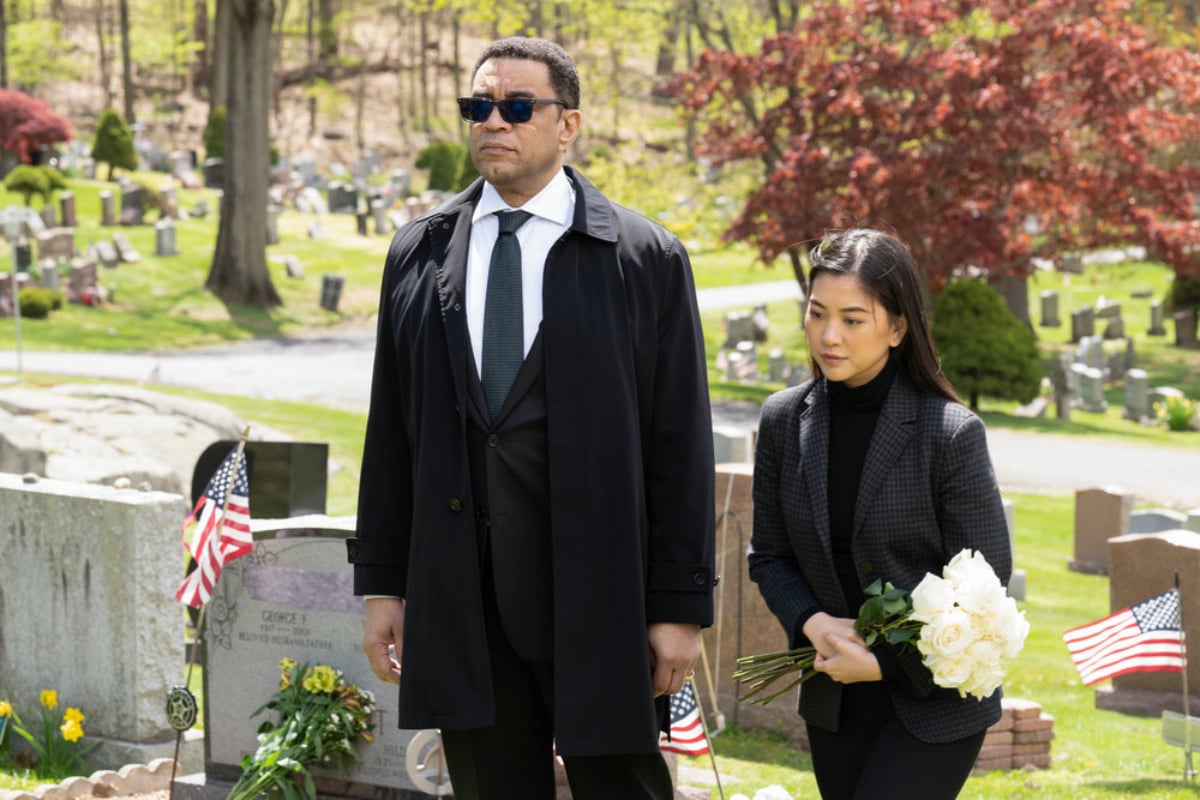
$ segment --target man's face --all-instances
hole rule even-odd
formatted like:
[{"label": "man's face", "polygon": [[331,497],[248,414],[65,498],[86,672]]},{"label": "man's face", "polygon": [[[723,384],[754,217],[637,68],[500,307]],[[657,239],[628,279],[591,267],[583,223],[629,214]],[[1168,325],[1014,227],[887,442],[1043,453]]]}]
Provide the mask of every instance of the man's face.
[{"label": "man's face", "polygon": [[[566,149],[578,134],[581,114],[578,110],[566,109],[554,104],[537,104],[529,122],[510,123],[503,120],[497,107],[485,122],[471,123],[470,154],[478,172],[497,189],[506,202],[513,206],[520,206],[543,188],[562,167]],[[493,100],[516,98],[556,99],[550,80],[549,68],[541,62],[522,59],[500,58],[490,60],[481,65],[473,81],[472,96]]]}]

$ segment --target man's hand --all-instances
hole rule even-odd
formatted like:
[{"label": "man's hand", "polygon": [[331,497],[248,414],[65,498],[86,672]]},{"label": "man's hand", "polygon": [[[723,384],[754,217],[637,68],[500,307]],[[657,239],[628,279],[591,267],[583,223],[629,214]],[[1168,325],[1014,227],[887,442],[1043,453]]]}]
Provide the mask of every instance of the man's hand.
[{"label": "man's hand", "polygon": [[691,677],[695,661],[699,657],[701,645],[701,630],[699,625],[676,623],[653,623],[648,626],[648,638],[655,696],[680,692],[686,680]]},{"label": "man's hand", "polygon": [[383,681],[398,684],[401,672],[400,664],[403,636],[405,605],[403,600],[396,598],[372,598],[366,601],[366,615],[364,625],[363,647],[372,670],[376,677]]}]

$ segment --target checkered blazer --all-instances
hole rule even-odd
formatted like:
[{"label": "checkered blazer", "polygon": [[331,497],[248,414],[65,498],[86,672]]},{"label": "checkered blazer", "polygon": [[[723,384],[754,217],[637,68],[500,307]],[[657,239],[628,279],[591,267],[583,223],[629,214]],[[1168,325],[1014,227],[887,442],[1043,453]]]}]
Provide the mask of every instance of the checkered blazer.
[{"label": "checkered blazer", "polygon": [[[1013,569],[1009,534],[981,420],[962,405],[919,392],[903,374],[898,374],[881,410],[863,468],[854,514],[853,554],[863,588],[878,578],[912,590],[928,571],[939,575],[943,566],[964,547],[980,551],[1006,586]],[[831,549],[827,490],[830,413],[826,381],[822,377],[771,396],[762,408],[753,481],[754,518],[748,571],[794,647],[801,645],[795,625],[804,613],[815,609],[839,617],[856,617],[858,610],[847,608],[834,567]],[[898,718],[915,737],[930,743],[949,742],[981,731],[1000,718],[1000,691],[982,702],[935,686],[916,652],[900,648],[903,679],[888,684]],[[838,728],[842,685],[819,673],[803,685],[798,709],[808,724],[833,732]]]}]

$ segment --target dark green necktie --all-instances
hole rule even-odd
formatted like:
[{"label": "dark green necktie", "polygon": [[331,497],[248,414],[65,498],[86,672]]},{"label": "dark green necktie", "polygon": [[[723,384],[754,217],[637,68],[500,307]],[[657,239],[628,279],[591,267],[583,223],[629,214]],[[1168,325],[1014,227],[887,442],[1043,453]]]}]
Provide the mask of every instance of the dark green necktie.
[{"label": "dark green necktie", "polygon": [[497,212],[499,232],[491,257],[485,299],[481,382],[490,414],[495,418],[500,410],[524,359],[523,303],[521,273],[521,250],[515,231],[533,215],[520,210]]}]

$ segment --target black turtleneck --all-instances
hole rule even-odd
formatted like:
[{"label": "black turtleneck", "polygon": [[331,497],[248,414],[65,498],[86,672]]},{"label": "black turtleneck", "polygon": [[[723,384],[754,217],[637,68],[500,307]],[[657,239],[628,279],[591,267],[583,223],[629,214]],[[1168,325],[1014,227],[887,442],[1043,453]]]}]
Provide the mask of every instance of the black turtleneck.
[{"label": "black turtleneck", "polygon": [[834,564],[848,606],[853,616],[865,599],[859,583],[852,551],[854,512],[862,471],[879,414],[893,382],[896,371],[895,360],[889,358],[882,371],[867,383],[853,388],[841,382],[827,381],[830,413],[830,425],[828,471],[828,508]]}]

